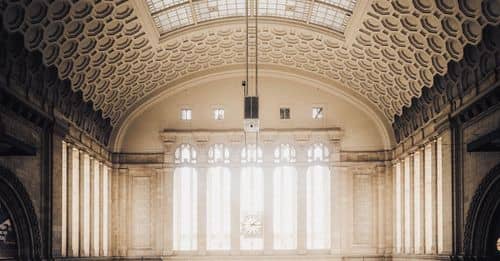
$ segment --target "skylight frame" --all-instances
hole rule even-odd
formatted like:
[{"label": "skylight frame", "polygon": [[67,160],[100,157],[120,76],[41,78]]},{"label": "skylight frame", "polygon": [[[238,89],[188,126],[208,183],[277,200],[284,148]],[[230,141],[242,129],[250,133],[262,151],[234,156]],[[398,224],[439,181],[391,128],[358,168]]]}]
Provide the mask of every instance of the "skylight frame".
[{"label": "skylight frame", "polygon": [[[164,35],[172,32],[178,29],[230,17],[245,17],[245,0],[144,0],[147,6],[160,35]],[[258,5],[259,17],[280,18],[297,21],[305,24],[309,24],[329,29],[343,35],[358,0],[259,0]],[[255,14],[255,8],[251,7],[250,13]]]}]

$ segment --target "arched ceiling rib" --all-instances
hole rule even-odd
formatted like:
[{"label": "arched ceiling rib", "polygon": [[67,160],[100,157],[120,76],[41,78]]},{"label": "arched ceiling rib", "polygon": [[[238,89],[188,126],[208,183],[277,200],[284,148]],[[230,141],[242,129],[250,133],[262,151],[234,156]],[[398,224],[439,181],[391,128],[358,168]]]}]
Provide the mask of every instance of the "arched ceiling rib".
[{"label": "arched ceiling rib", "polygon": [[[61,78],[71,80],[73,89],[82,91],[85,99],[93,101],[95,109],[99,109],[115,124],[127,115],[127,111],[142,97],[159,88],[168,88],[170,82],[205,69],[211,69],[223,65],[240,64],[244,62],[244,35],[243,24],[225,24],[223,18],[220,24],[209,29],[201,27],[190,33],[170,37],[158,45],[144,30],[130,0],[84,1],[75,2],[64,0],[4,1],[0,2],[3,25],[7,30],[24,33],[25,45],[28,49],[42,51],[45,64],[57,66]],[[395,0],[391,1],[373,1],[359,28],[354,28],[348,33],[353,34],[352,44],[346,45],[343,41],[324,33],[282,23],[268,23],[260,27],[260,50],[259,63],[285,65],[325,76],[366,96],[392,121],[395,114],[400,114],[403,106],[410,106],[411,98],[420,95],[422,86],[432,86],[433,75],[446,73],[448,61],[461,59],[465,45],[479,43],[482,29],[487,24],[498,24],[500,20],[500,2],[496,0],[471,1],[465,0]]]}]

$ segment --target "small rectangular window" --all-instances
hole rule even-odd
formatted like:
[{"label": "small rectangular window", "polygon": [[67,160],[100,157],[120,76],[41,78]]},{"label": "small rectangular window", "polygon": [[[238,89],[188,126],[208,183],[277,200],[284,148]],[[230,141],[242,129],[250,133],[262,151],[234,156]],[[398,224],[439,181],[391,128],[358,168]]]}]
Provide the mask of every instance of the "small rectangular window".
[{"label": "small rectangular window", "polygon": [[187,108],[183,108],[182,110],[181,108],[181,120],[185,120],[188,121],[192,119],[192,110]]},{"label": "small rectangular window", "polygon": [[213,110],[213,115],[215,120],[223,120],[224,118],[224,109],[222,108],[217,108]]},{"label": "small rectangular window", "polygon": [[290,108],[286,108],[287,107],[283,108],[280,108],[280,119],[290,119]]},{"label": "small rectangular window", "polygon": [[324,111],[323,107],[313,107],[312,110],[312,118],[315,119],[322,119],[324,116]]}]

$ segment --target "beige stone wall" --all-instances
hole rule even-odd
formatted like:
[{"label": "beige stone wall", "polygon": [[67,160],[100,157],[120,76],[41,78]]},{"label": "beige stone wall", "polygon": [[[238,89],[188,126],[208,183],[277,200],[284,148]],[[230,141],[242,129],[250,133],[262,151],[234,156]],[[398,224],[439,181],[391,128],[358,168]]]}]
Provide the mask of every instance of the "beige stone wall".
[{"label": "beige stone wall", "polygon": [[497,108],[486,113],[462,126],[463,130],[463,142],[464,146],[462,147],[463,159],[462,165],[464,178],[463,182],[464,186],[463,195],[463,201],[464,215],[468,212],[470,203],[478,186],[482,180],[494,166],[500,163],[500,153],[496,152],[467,152],[466,144],[467,144],[492,131],[500,128],[500,108]]},{"label": "beige stone wall", "polygon": [[[342,148],[351,151],[368,151],[390,149],[390,137],[393,131],[383,129],[382,125],[374,112],[340,91],[336,92],[326,89],[313,79],[307,79],[288,78],[282,75],[269,73],[263,75],[260,81],[260,123],[262,129],[272,129],[319,128],[340,127],[347,130],[342,140]],[[132,115],[130,121],[122,127],[121,134],[118,138],[116,152],[148,153],[159,152],[163,150],[158,133],[164,129],[180,129],[187,130],[206,129],[210,130],[243,129],[243,93],[241,85],[242,76],[230,75],[220,79],[214,77],[210,80],[201,80],[190,88],[176,87],[176,91],[169,92],[160,97],[136,114]],[[217,121],[213,120],[212,109],[218,107],[225,108],[225,120]],[[312,106],[319,106],[324,107],[324,118],[320,120],[312,119]],[[180,121],[180,108],[191,108],[193,115],[191,121]],[[279,107],[289,107],[291,111],[291,120],[280,120]]]},{"label": "beige stone wall", "polygon": [[[241,133],[207,132],[170,132],[161,134],[164,140],[164,160],[156,163],[144,163],[155,157],[147,157],[142,154],[125,154],[115,157],[120,159],[121,163],[115,165],[113,170],[112,207],[113,240],[112,253],[118,256],[168,256],[174,259],[206,259],[230,258],[245,260],[255,260],[273,257],[299,259],[335,260],[341,257],[350,257],[363,256],[375,260],[392,252],[391,231],[392,174],[388,168],[388,153],[384,151],[374,152],[352,152],[340,150],[341,130],[325,131],[309,130],[298,133],[284,132],[261,133],[262,147],[265,155],[270,155],[262,162],[266,176],[271,176],[273,168],[273,154],[275,146],[283,142],[293,142],[297,150],[297,169],[299,176],[299,185],[307,169],[306,151],[309,143],[322,142],[330,148],[331,192],[331,248],[324,251],[313,251],[305,249],[305,222],[305,215],[301,215],[300,207],[305,207],[305,198],[302,204],[299,187],[298,245],[296,250],[282,252],[273,250],[270,229],[271,222],[264,220],[264,248],[259,258],[249,257],[235,246],[229,251],[207,251],[205,238],[204,201],[203,170],[207,165],[207,151],[211,144],[222,142],[232,149],[231,153],[232,188],[239,188],[237,177],[240,170],[240,153],[243,143]],[[172,187],[174,164],[174,150],[182,143],[189,143],[196,146],[198,153],[199,178],[198,233],[198,249],[193,252],[174,251],[172,241],[173,226],[172,219]],[[232,202],[232,235],[232,245],[239,246],[239,211],[238,190],[233,189]],[[272,200],[272,186],[266,186],[266,201]]]},{"label": "beige stone wall", "polygon": [[[40,150],[37,150],[37,155],[28,157],[21,156],[19,157],[14,156],[4,157],[0,157],[0,164],[11,170],[20,179],[28,193],[35,209],[38,218],[40,218],[41,204],[41,159]],[[21,141],[37,148],[41,148],[41,129],[28,122],[13,115],[1,112],[0,117],[1,125],[5,132],[10,135],[15,137]]]}]

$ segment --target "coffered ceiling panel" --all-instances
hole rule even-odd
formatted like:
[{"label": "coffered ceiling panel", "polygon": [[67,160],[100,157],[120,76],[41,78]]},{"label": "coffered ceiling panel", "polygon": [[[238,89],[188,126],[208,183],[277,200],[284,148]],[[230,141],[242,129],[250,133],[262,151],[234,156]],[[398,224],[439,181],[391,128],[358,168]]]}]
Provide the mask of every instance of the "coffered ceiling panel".
[{"label": "coffered ceiling panel", "polygon": [[[56,66],[62,79],[70,79],[74,91],[82,91],[85,99],[93,101],[95,109],[103,110],[103,115],[110,118],[113,124],[118,124],[141,99],[156,90],[170,87],[171,82],[206,69],[244,63],[244,23],[225,23],[223,17],[242,16],[242,0],[195,1],[167,0],[144,0],[151,17],[138,17],[131,0],[74,1],[60,0],[7,1],[0,0],[1,18],[6,30],[23,34],[26,49],[41,51],[45,64]],[[350,26],[346,19],[352,7],[356,11],[355,2],[343,0],[316,1],[260,0],[259,12],[282,20],[278,23],[268,19],[259,28],[259,63],[279,65],[296,68],[331,79],[333,83],[349,88],[368,98],[392,121],[394,115],[401,113],[403,106],[409,106],[412,97],[419,96],[423,87],[432,85],[434,75],[446,73],[448,61],[462,59],[464,45],[479,43],[481,36],[482,28],[489,24],[498,24],[500,20],[500,3],[496,0],[471,1],[465,0],[412,0],[374,1],[362,18],[359,28],[351,28],[346,32],[353,40],[348,43],[328,31],[343,31]],[[172,33],[158,43],[158,38],[146,33],[144,19],[149,19],[164,31]],[[176,35],[174,30],[194,24],[193,29]],[[217,26],[204,27],[203,21],[219,21]],[[309,24],[318,24],[322,29],[308,29]],[[286,23],[305,19],[302,23]]]}]

